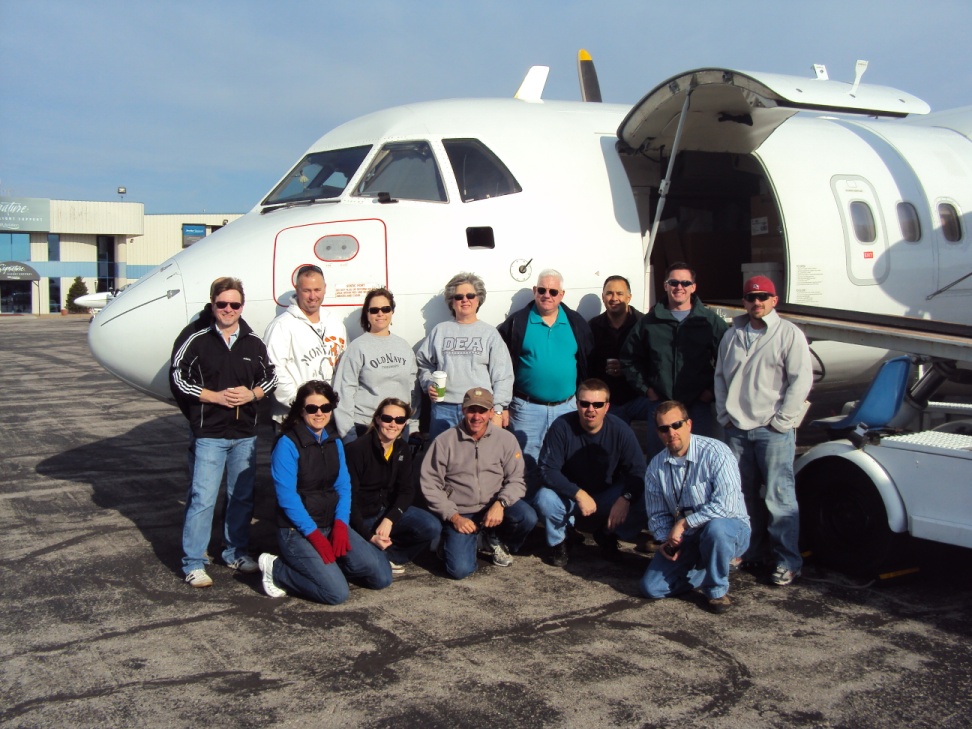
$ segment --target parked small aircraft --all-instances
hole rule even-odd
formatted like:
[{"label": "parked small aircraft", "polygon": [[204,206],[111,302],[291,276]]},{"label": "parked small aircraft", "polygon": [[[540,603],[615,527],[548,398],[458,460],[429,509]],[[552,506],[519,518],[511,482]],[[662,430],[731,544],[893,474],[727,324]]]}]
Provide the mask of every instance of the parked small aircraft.
[{"label": "parked small aircraft", "polygon": [[[660,83],[634,106],[542,100],[547,68],[533,67],[514,98],[436,101],[384,110],[351,121],[322,136],[249,213],[160,265],[111,302],[90,326],[89,345],[99,363],[133,387],[168,400],[168,358],[174,337],[207,302],[211,280],[224,275],[240,277],[246,288],[245,318],[258,333],[291,300],[296,269],[309,262],[323,267],[327,283],[325,306],[343,312],[353,337],[364,293],[376,286],[388,286],[397,297],[394,331],[415,343],[448,314],[439,294],[455,272],[469,269],[483,277],[489,293],[480,318],[495,324],[528,300],[538,272],[553,267],[563,272],[567,303],[589,318],[598,312],[603,278],[616,273],[630,278],[636,307],[649,307],[666,264],[683,259],[696,268],[702,299],[739,301],[743,277],[762,272],[775,280],[785,302],[966,323],[972,315],[972,244],[964,212],[972,208],[972,110],[928,114],[928,105],[903,91],[860,83],[865,64],[860,61],[853,84],[831,80],[822,66],[809,78],[709,68],[686,72]],[[874,350],[823,342],[813,344],[827,384],[858,376],[880,357]],[[582,98],[601,99],[589,57],[581,51]]]}]

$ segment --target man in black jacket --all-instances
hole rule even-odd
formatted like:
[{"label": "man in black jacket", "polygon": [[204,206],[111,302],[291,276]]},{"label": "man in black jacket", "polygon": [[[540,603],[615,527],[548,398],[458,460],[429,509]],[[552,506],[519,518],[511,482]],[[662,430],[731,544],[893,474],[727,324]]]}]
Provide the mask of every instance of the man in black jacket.
[{"label": "man in black jacket", "polygon": [[260,568],[247,552],[249,526],[252,515],[255,468],[257,401],[274,389],[276,378],[264,344],[241,317],[244,300],[243,285],[237,278],[223,277],[213,282],[210,296],[213,324],[189,335],[175,351],[170,372],[171,383],[182,410],[187,415],[194,439],[194,463],[191,486],[188,493],[183,534],[183,570],[187,584],[196,587],[210,587],[213,581],[205,570],[214,509],[224,471],[227,477],[227,501],[224,529],[225,548],[222,555],[227,565],[244,573],[254,573]]}]

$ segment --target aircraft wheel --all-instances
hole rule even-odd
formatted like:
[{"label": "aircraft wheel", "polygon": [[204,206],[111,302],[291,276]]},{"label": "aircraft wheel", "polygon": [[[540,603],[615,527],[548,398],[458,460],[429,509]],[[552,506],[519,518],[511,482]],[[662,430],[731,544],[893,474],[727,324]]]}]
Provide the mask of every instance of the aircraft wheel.
[{"label": "aircraft wheel", "polygon": [[880,573],[883,567],[897,558],[907,536],[894,533],[888,525],[887,512],[878,490],[864,472],[854,464],[840,458],[823,458],[810,464],[799,473],[797,489],[801,518],[801,538],[804,545],[821,563],[852,575],[864,577],[873,577]]}]

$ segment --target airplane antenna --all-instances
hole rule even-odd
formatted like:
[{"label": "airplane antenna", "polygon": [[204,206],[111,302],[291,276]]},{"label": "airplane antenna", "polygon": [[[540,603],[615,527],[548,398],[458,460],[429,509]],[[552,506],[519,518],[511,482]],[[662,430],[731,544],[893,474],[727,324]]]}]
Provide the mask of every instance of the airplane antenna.
[{"label": "airplane antenna", "polygon": [[829,80],[829,76],[825,64],[813,64],[812,69],[814,70],[817,80],[821,80],[824,81]]},{"label": "airplane antenna", "polygon": [[855,79],[850,94],[851,96],[855,96],[859,86],[862,77],[868,66],[868,61],[864,60],[857,60],[855,68]]},{"label": "airplane antenna", "polygon": [[542,95],[549,72],[549,67],[545,66],[532,66],[528,71],[514,97],[514,98],[530,102],[537,102],[542,100]]},{"label": "airplane antenna", "polygon": [[602,98],[596,71],[591,55],[586,50],[582,49],[578,52],[578,75],[580,86],[581,98],[583,102],[601,102]]}]

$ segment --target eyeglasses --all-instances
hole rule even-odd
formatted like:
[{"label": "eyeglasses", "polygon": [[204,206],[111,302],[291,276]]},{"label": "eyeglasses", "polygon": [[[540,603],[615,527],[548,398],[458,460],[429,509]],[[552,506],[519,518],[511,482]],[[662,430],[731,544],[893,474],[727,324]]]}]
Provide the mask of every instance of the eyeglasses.
[{"label": "eyeglasses", "polygon": [[369,307],[368,312],[369,314],[374,315],[378,314],[379,312],[387,314],[392,312],[392,307],[388,305],[380,307],[375,306],[373,307]]},{"label": "eyeglasses", "polygon": [[687,421],[683,419],[674,422],[670,424],[662,425],[657,425],[657,430],[661,433],[668,433],[670,429],[678,431]]},{"label": "eyeglasses", "polygon": [[756,301],[763,302],[767,301],[771,296],[771,294],[763,292],[757,293],[751,293],[747,294],[743,297],[747,302],[752,303]]},{"label": "eyeglasses", "polygon": [[378,416],[381,422],[389,424],[393,422],[398,425],[404,425],[408,420],[408,416],[393,416],[383,413]]},{"label": "eyeglasses", "polygon": [[299,268],[297,274],[298,278],[309,273],[315,273],[319,274],[323,276],[322,268],[314,265],[304,265]]},{"label": "eyeglasses", "polygon": [[312,415],[317,414],[319,411],[324,414],[332,412],[334,408],[334,405],[330,403],[325,403],[321,405],[309,404],[304,405],[304,410],[307,414]]},{"label": "eyeglasses", "polygon": [[542,296],[548,293],[552,297],[558,296],[561,290],[554,288],[547,289],[549,288],[537,286],[535,289],[536,293]]},{"label": "eyeglasses", "polygon": [[690,280],[685,280],[669,279],[665,282],[670,288],[675,288],[679,286],[686,289],[695,284],[695,282]]},{"label": "eyeglasses", "polygon": [[577,400],[577,403],[580,409],[594,408],[595,410],[599,410],[605,406],[606,402],[604,401],[595,401]]},{"label": "eyeglasses", "polygon": [[478,298],[478,294],[470,292],[471,293],[459,294],[455,294],[453,297],[454,300],[458,302],[464,299],[473,300]]},{"label": "eyeglasses", "polygon": [[239,302],[219,301],[215,301],[214,303],[217,309],[224,309],[228,306],[234,311],[238,310],[242,308],[243,304]]}]

